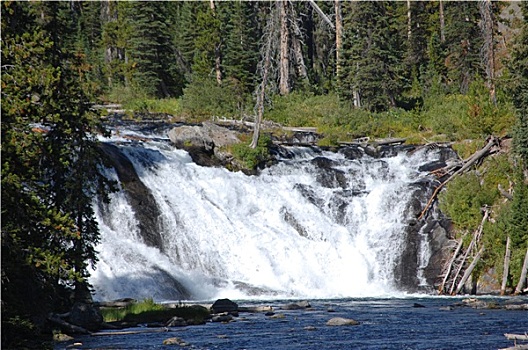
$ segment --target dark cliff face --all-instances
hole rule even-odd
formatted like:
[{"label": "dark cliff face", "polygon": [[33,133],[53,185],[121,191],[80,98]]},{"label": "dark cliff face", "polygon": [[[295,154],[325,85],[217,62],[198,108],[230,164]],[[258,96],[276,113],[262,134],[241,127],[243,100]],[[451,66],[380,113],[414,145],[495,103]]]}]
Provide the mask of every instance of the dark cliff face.
[{"label": "dark cliff face", "polygon": [[161,213],[151,192],[144,184],[139,177],[131,161],[121,151],[117,146],[106,143],[102,143],[101,148],[111,161],[130,204],[134,210],[134,214],[139,224],[139,228],[141,236],[147,245],[158,248],[163,252],[163,241],[160,232],[160,225],[159,220]]}]

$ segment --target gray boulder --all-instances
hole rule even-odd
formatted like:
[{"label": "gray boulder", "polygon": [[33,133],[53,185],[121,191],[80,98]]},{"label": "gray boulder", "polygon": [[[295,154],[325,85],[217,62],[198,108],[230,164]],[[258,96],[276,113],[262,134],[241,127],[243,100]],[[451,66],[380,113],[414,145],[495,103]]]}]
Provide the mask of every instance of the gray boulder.
[{"label": "gray boulder", "polygon": [[224,313],[238,313],[238,304],[226,298],[227,299],[219,299],[215,301],[211,308],[213,313],[215,314]]},{"label": "gray boulder", "polygon": [[326,325],[331,326],[340,326],[359,325],[360,323],[358,321],[351,319],[339,317],[335,317],[327,321]]}]

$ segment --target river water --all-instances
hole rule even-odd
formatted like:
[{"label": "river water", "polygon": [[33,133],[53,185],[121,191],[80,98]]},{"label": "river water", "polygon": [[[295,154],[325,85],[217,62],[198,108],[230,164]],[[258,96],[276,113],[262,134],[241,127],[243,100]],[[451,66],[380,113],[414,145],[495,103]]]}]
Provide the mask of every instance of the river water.
[{"label": "river water", "polygon": [[[262,313],[242,313],[230,323],[208,323],[204,325],[170,328],[165,332],[140,333],[135,335],[95,336],[86,336],[78,338],[71,342],[57,345],[56,350],[69,348],[84,349],[163,349],[180,347],[163,345],[163,340],[176,336],[189,344],[186,348],[195,349],[318,349],[480,349],[496,349],[513,346],[513,341],[505,339],[504,333],[523,334],[528,331],[528,312],[499,309],[476,309],[460,305],[462,298],[440,297],[379,298],[367,298],[328,300],[310,300],[311,310],[281,310],[280,306],[293,301],[238,301],[240,306],[264,305],[272,306],[278,318],[273,318]],[[356,326],[327,326],[325,322],[334,317],[353,318],[361,323]],[[527,303],[528,298],[517,298],[511,300]],[[508,303],[508,299],[496,299],[498,303]],[[149,330],[146,328],[135,328],[127,330]],[[71,348],[74,342],[83,344]],[[489,302],[490,298],[481,298]]]}]

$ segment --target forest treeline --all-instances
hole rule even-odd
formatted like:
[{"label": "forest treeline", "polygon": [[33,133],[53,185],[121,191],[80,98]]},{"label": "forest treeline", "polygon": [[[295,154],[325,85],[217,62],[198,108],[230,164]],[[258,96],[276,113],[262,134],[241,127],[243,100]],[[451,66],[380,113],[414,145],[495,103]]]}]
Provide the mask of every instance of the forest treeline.
[{"label": "forest treeline", "polygon": [[[476,150],[490,134],[498,137],[513,136],[513,153],[495,155],[478,170],[454,179],[439,201],[461,234],[475,229],[482,220],[482,207],[492,207],[491,219],[485,223],[483,241],[487,248],[474,275],[495,267],[500,276],[507,240],[511,247],[511,267],[506,277],[511,290],[521,276],[523,258],[528,246],[528,27],[528,2],[456,1],[107,1],[16,2],[2,1],[2,21],[2,348],[21,348],[42,343],[36,334],[51,333],[44,319],[50,311],[64,312],[87,291],[88,264],[96,264],[99,231],[91,206],[93,196],[109,194],[115,186],[103,177],[105,159],[98,149],[95,134],[105,132],[99,116],[89,107],[95,103],[119,102],[139,111],[158,111],[160,100],[169,115],[197,120],[214,116],[254,120],[261,100],[265,118],[289,126],[316,126],[324,135],[322,145],[335,145],[338,140],[366,136],[405,136],[412,142],[455,141],[461,155]],[[505,199],[499,188],[508,190],[511,198]]]}]

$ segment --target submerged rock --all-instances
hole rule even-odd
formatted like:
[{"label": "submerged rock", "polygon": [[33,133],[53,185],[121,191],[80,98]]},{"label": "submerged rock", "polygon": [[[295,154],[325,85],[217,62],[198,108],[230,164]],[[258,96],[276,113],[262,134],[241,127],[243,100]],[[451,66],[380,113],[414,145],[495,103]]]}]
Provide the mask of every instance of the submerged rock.
[{"label": "submerged rock", "polygon": [[335,317],[327,321],[326,325],[331,326],[342,326],[357,325],[361,324],[357,321],[352,319],[339,317]]}]

